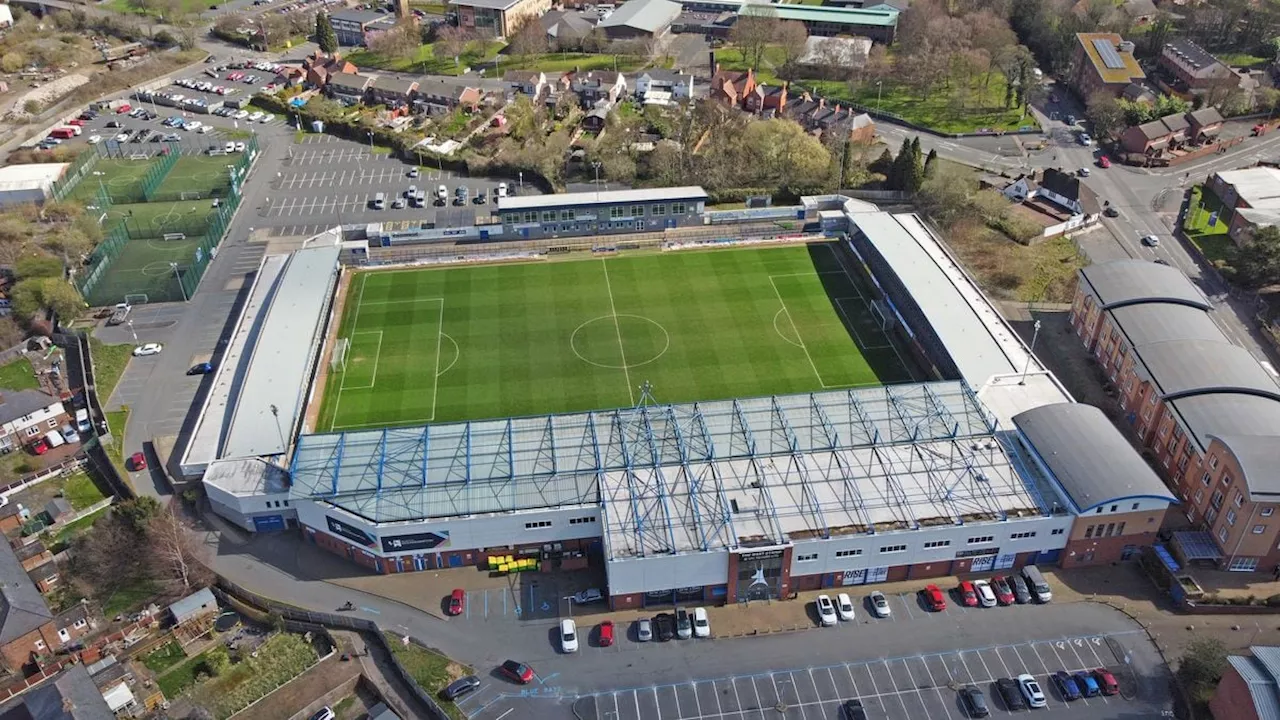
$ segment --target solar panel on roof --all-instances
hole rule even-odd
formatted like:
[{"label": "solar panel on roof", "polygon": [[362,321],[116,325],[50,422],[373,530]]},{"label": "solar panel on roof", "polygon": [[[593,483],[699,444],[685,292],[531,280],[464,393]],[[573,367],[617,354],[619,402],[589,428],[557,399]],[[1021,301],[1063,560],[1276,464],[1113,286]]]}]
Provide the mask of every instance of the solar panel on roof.
[{"label": "solar panel on roof", "polygon": [[1110,41],[1105,39],[1093,39],[1093,43],[1097,51],[1105,66],[1110,69],[1122,69],[1126,66],[1123,61]]}]

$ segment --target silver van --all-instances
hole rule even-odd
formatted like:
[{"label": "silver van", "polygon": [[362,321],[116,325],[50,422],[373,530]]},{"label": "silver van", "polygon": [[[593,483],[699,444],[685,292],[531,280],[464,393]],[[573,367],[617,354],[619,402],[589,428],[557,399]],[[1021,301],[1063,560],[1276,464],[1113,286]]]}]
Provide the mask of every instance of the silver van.
[{"label": "silver van", "polygon": [[1047,603],[1051,601],[1052,597],[1052,593],[1050,587],[1037,567],[1033,565],[1027,565],[1022,570],[1022,575],[1028,583],[1032,592],[1040,603]]},{"label": "silver van", "polygon": [[376,210],[383,210],[385,207],[385,193],[380,192],[376,194],[371,203],[372,208]]}]

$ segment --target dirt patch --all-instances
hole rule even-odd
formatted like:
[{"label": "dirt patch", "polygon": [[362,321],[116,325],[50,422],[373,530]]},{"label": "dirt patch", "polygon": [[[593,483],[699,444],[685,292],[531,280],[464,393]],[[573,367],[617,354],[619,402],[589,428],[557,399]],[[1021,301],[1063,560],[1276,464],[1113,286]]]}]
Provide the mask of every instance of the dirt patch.
[{"label": "dirt patch", "polygon": [[948,245],[986,292],[1000,299],[1039,302],[1071,302],[1074,293],[1077,271],[1088,263],[1071,238],[1059,237],[1028,245],[1022,245],[978,221],[960,221],[944,237]]}]

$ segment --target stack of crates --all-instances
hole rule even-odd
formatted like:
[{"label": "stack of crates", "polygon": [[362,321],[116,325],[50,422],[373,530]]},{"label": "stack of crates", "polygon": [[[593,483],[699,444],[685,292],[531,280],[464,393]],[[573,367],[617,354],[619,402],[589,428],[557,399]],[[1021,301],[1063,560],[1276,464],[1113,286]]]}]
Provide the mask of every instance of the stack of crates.
[{"label": "stack of crates", "polygon": [[489,556],[488,561],[489,571],[505,574],[513,572],[520,572],[532,570],[536,571],[539,567],[539,563],[538,559],[533,557],[519,558],[515,558],[509,554],[505,556]]}]

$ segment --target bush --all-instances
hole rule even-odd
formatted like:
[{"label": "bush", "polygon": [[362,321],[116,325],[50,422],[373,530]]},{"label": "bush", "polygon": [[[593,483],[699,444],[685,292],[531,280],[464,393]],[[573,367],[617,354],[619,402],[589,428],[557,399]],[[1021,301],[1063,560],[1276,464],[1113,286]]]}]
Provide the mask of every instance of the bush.
[{"label": "bush", "polygon": [[1273,608],[1280,607],[1280,594],[1279,594],[1268,597],[1266,600],[1266,605]]}]

